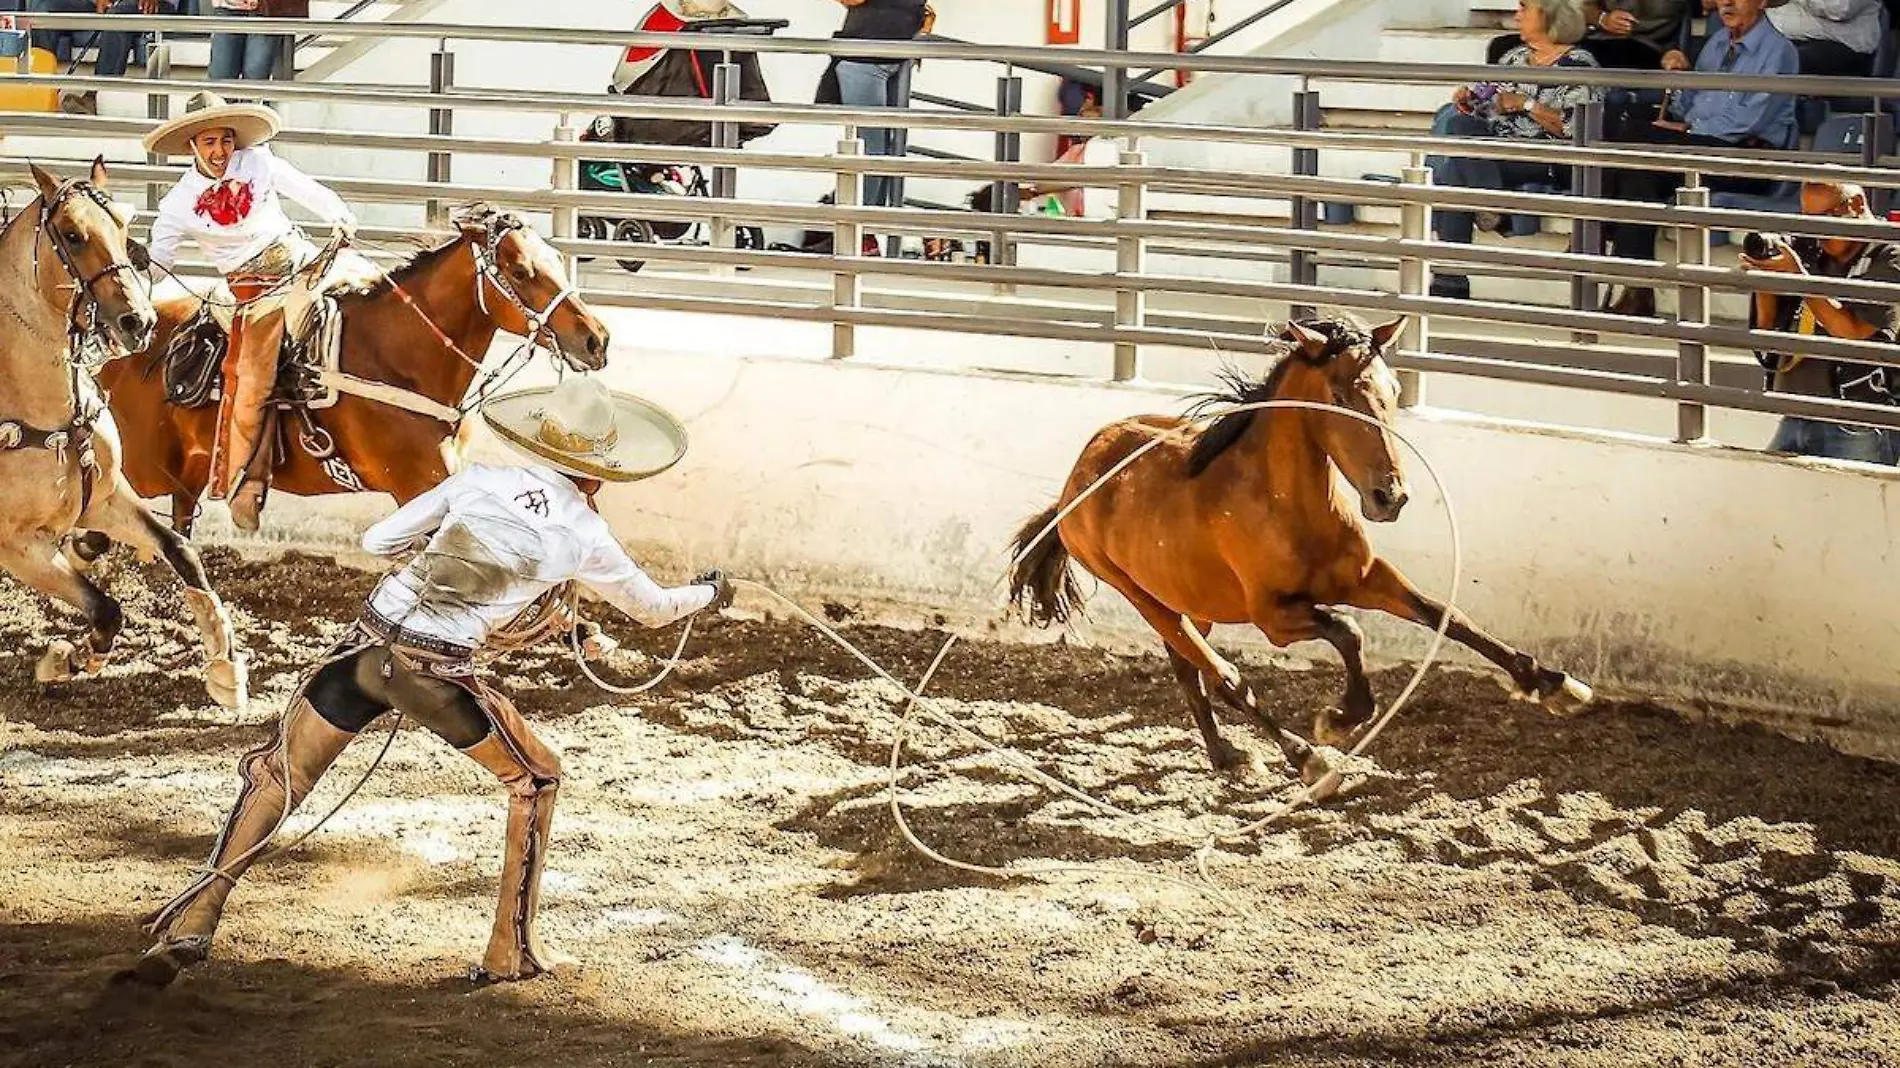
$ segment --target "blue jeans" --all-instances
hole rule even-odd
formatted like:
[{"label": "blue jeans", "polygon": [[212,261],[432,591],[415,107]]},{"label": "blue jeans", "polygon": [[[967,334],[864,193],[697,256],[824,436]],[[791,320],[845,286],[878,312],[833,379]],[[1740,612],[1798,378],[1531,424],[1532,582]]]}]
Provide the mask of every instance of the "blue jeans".
[{"label": "blue jeans", "polygon": [[[1535,184],[1565,184],[1548,165],[1492,159],[1436,156],[1426,157],[1436,185],[1501,190],[1516,189]],[[1434,117],[1433,136],[1488,138],[1496,137],[1486,120],[1459,112],[1449,104]],[[1471,243],[1475,231],[1473,212],[1434,208],[1433,227],[1439,240],[1456,243]]]},{"label": "blue jeans", "polygon": [[1894,432],[1880,429],[1852,426],[1796,417],[1783,417],[1768,447],[1768,451],[1892,466],[1900,461],[1900,443],[1896,443]]},{"label": "blue jeans", "polygon": [[[853,107],[901,107],[907,102],[896,99],[900,85],[901,62],[863,62],[846,59],[837,63],[836,72],[841,103]],[[898,178],[886,175],[867,175],[863,181],[863,203],[868,206],[895,206]],[[897,138],[895,130],[887,128],[859,128],[866,155],[889,156],[895,152]]]},{"label": "blue jeans", "polygon": [[[282,35],[228,33],[213,33],[211,43],[208,77],[213,80],[242,80],[263,81],[273,77],[279,56],[290,44],[290,38]],[[230,18],[253,16],[255,12],[214,7],[213,17]]]}]

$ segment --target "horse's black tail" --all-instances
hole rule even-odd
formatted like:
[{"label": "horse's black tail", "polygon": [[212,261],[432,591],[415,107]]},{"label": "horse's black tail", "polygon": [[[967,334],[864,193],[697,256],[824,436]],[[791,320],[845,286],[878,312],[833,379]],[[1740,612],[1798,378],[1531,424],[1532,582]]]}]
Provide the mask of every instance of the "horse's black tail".
[{"label": "horse's black tail", "polygon": [[1067,622],[1084,597],[1072,571],[1070,553],[1055,528],[1039,540],[1035,540],[1055,518],[1060,505],[1052,505],[1025,522],[1012,542],[1012,558],[1016,560],[1010,571],[1011,601],[1022,608],[1030,622],[1038,626]]}]

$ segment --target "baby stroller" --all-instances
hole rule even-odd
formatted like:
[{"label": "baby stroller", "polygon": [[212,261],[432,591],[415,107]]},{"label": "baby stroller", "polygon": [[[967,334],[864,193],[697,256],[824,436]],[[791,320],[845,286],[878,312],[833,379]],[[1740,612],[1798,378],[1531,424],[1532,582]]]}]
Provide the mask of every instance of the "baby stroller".
[{"label": "baby stroller", "polygon": [[[790,24],[788,20],[754,20],[720,0],[660,0],[642,20],[640,31],[691,34],[700,39],[674,48],[631,46],[619,62],[609,92],[621,95],[711,99],[714,67],[728,61],[739,66],[739,98],[753,103],[770,101],[756,53],[739,51],[713,38],[717,35],[768,35]],[[701,167],[612,160],[581,160],[578,180],[581,190],[709,197],[710,183]],[[599,116],[579,138],[584,141],[711,147],[712,123],[703,121],[626,116]],[[705,245],[710,242],[704,223],[584,216],[576,223],[580,238],[643,244]],[[763,230],[745,225],[734,234],[739,249],[764,249]],[[743,123],[738,126],[740,146],[773,131],[774,124]],[[635,273],[644,266],[644,259],[616,259],[621,268]]]}]

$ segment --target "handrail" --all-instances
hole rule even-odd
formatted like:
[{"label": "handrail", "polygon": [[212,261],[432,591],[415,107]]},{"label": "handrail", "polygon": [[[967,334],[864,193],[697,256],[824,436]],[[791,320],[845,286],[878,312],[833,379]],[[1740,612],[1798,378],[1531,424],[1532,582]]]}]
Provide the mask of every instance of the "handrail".
[{"label": "handrail", "polygon": [[[1724,155],[1705,155],[1612,145],[1579,147],[1556,141],[1437,138],[1415,135],[1234,127],[1066,117],[999,116],[992,113],[853,108],[780,103],[719,105],[670,98],[468,90],[431,94],[401,85],[318,85],[273,83],[272,96],[287,100],[344,101],[441,107],[445,99],[461,107],[515,111],[575,112],[712,121],[882,126],[986,132],[1059,133],[1093,136],[1241,142],[1299,148],[1341,148],[1446,154],[1559,165],[1695,172],[1771,179],[1854,182],[1876,187],[1893,182],[1894,157],[1882,157],[1874,168],[1820,160],[1839,160],[1839,156],[1725,150]],[[124,88],[124,79],[48,74],[12,76],[10,83],[92,89]],[[228,88],[225,83],[178,79],[166,83],[173,92]],[[1349,185],[1331,190],[1361,202],[1397,202]],[[1057,180],[1090,176],[1079,164],[1062,164]],[[764,154],[750,151],[724,160],[733,166],[752,163]],[[40,113],[13,113],[8,121],[34,122],[50,118]],[[1458,197],[1472,191],[1440,188],[1437,196]],[[50,116],[66,124],[71,116]]]},{"label": "handrail", "polygon": [[1127,25],[1130,29],[1143,24],[1158,16],[1183,5],[1188,0],[1163,0],[1159,4],[1138,15],[1131,16],[1127,21]]},{"label": "handrail", "polygon": [[[745,50],[888,59],[958,60],[1017,64],[1052,62],[1120,67],[1151,66],[1162,70],[1189,69],[1205,73],[1238,73],[1386,82],[1477,82],[1496,76],[1496,68],[1480,65],[1120,51],[917,41],[889,41],[771,37],[748,38]],[[678,45],[677,34],[523,26],[376,22],[339,25],[325,20],[29,13],[15,16],[23,27],[107,30],[137,28],[175,32],[182,31],[281,34],[309,31],[333,35],[592,45],[620,49],[633,45],[669,47]],[[1580,85],[1605,88],[1667,88],[1781,93],[1790,95],[1900,98],[1900,80],[1802,75],[1745,75],[1695,72],[1661,72],[1571,67],[1556,69],[1529,67],[1512,70],[1513,81],[1542,85]]]},{"label": "handrail", "polygon": [[[339,22],[352,20],[356,15],[384,0],[355,0],[357,1],[340,13],[325,21]],[[294,40],[292,55],[297,50],[307,46],[319,39],[324,34],[316,33],[302,35]]]},{"label": "handrail", "polygon": [[[1186,54],[1197,55],[1289,6],[1294,0],[1274,0],[1276,1],[1238,20],[1226,28],[1197,43],[1194,47],[1186,50]],[[1151,77],[1164,69],[1159,67],[1134,76],[1135,80],[1143,80]]]},{"label": "handrail", "polygon": [[[1064,62],[1024,61],[999,59],[995,62],[1057,77],[1070,79],[1101,88],[1104,74],[1099,70]],[[1175,91],[1174,87],[1144,80],[1156,72],[1150,72],[1124,86],[1127,92],[1153,98],[1165,96]],[[962,39],[932,34],[919,36],[920,41],[968,45],[972,43]]]}]

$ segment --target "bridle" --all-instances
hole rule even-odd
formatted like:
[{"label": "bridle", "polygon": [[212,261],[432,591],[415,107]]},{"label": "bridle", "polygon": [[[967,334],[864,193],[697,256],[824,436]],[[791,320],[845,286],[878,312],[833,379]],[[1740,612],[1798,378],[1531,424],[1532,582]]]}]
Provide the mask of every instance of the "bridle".
[{"label": "bridle", "polygon": [[552,352],[559,352],[551,333],[551,319],[556,310],[575,295],[575,286],[570,279],[538,312],[529,304],[506,278],[499,264],[499,246],[511,232],[527,230],[526,224],[512,213],[496,212],[487,219],[485,225],[485,239],[480,245],[470,244],[477,268],[476,294],[478,305],[484,314],[488,314],[483,280],[487,281],[511,301],[525,318],[530,342],[547,348]]},{"label": "bridle", "polygon": [[88,352],[108,346],[95,288],[102,280],[129,271],[140,275],[150,266],[149,254],[143,245],[127,237],[125,259],[115,259],[90,277],[80,270],[74,251],[54,221],[68,202],[79,195],[88,198],[114,219],[118,218],[104,192],[87,180],[75,179],[62,183],[51,195],[42,195],[31,252],[33,285],[38,286],[40,235],[49,240],[60,263],[75,284],[67,313],[65,360],[69,372],[72,409],[66,425],[48,430],[14,420],[0,421],[0,451],[44,449],[52,452],[63,473],[69,453],[77,457],[80,480],[80,514],[82,518],[90,506],[98,464],[93,444],[94,426],[106,409],[87,394],[82,379],[82,368],[90,363]]},{"label": "bridle", "polygon": [[[67,314],[67,360],[76,369],[88,361],[84,354],[88,349],[104,347],[105,329],[100,317],[96,287],[102,280],[127,272],[143,278],[151,263],[149,252],[143,244],[130,237],[126,239],[126,258],[114,260],[88,277],[78,265],[74,252],[55,223],[55,217],[72,198],[83,195],[116,220],[117,216],[106,194],[86,179],[72,179],[63,183],[49,196],[42,196],[37,223],[38,232],[46,237],[61,265],[76,284]],[[35,241],[32,248],[33,277],[38,278],[39,242]]]}]

